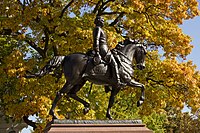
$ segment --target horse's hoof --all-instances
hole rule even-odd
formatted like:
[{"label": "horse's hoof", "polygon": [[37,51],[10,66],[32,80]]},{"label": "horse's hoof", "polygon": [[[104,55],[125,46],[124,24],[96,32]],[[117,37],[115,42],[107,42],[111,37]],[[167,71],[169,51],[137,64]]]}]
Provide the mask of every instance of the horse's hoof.
[{"label": "horse's hoof", "polygon": [[106,114],[106,117],[110,120],[112,120],[113,119],[110,114]]},{"label": "horse's hoof", "polygon": [[107,119],[112,120],[113,120],[113,118],[111,116]]},{"label": "horse's hoof", "polygon": [[143,103],[142,99],[141,101],[140,99],[137,103],[137,107],[141,106]]},{"label": "horse's hoof", "polygon": [[84,108],[83,111],[84,115],[85,115],[89,112],[90,108],[88,107]]}]

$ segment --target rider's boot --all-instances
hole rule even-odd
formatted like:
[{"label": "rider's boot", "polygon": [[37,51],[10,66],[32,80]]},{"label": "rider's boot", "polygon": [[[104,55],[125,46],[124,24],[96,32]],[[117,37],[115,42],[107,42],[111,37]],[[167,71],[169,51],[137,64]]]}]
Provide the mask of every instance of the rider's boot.
[{"label": "rider's boot", "polygon": [[122,83],[120,79],[119,72],[118,68],[115,68],[116,72],[116,75],[117,87],[121,87],[125,85],[125,83]]},{"label": "rider's boot", "polygon": [[118,67],[116,62],[113,56],[111,56],[112,60],[112,64],[114,68],[114,72],[116,81],[117,81],[117,85],[115,86],[120,87],[126,85],[120,81],[120,77]]}]

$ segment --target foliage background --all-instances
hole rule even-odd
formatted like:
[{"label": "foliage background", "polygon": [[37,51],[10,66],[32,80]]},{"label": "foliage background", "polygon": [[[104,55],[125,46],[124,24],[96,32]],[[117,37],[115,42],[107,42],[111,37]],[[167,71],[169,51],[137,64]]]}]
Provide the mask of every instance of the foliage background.
[{"label": "foliage background", "polygon": [[[155,44],[148,48],[148,55],[146,61],[146,69],[142,71],[135,70],[134,79],[146,85],[146,99],[142,107],[137,108],[135,104],[139,96],[140,90],[137,88],[126,88],[122,90],[116,98],[115,106],[111,109],[114,119],[141,119],[146,123],[148,127],[156,132],[164,132],[199,131],[199,114],[196,113],[200,106],[200,75],[192,61],[186,59],[193,47],[191,43],[191,38],[183,33],[179,26],[184,20],[191,19],[199,15],[198,4],[197,0],[150,0],[83,0],[3,0],[0,4],[0,46],[1,50],[0,57],[0,73],[1,77],[0,82],[0,108],[3,113],[14,121],[21,121],[24,116],[38,115],[36,132],[40,132],[51,118],[48,114],[53,99],[57,91],[61,88],[65,81],[64,77],[56,83],[56,77],[48,75],[41,78],[29,79],[23,78],[27,71],[36,72],[45,65],[47,61],[56,55],[65,55],[75,52],[85,52],[92,47],[92,30],[94,26],[93,22],[96,15],[103,15],[106,21],[105,30],[108,36],[108,43],[111,49],[120,41],[124,40],[123,35],[142,42],[154,42]],[[91,103],[91,110],[85,117],[82,112],[83,106],[75,101],[63,97],[57,108],[57,112],[61,118],[80,119],[105,119],[105,113],[107,106],[104,101],[108,101],[109,95],[105,93],[102,86],[95,86],[89,96],[86,96],[90,83],[87,83],[78,94]],[[181,112],[185,104],[190,107],[193,115]],[[161,54],[159,48],[163,51]]]}]

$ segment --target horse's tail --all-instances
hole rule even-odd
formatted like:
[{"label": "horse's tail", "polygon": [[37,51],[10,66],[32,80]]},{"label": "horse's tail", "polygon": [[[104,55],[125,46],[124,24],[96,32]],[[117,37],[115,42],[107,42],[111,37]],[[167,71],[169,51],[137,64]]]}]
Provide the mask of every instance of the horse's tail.
[{"label": "horse's tail", "polygon": [[[30,72],[27,72],[31,74],[29,75],[24,76],[27,78],[43,77],[43,76],[52,72],[59,69],[62,65],[65,58],[65,56],[54,56],[40,71],[34,74]],[[61,76],[62,73],[59,74],[61,75],[57,75],[57,73],[53,75],[58,76],[62,77]]]}]

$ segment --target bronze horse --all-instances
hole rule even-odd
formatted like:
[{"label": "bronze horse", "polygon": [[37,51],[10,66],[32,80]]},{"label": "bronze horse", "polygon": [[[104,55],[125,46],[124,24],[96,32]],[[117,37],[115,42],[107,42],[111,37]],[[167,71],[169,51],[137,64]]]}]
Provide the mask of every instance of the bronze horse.
[{"label": "bronze horse", "polygon": [[89,111],[90,104],[77,96],[76,94],[82,87],[86,81],[89,81],[96,84],[108,86],[112,87],[108,106],[106,116],[107,118],[112,119],[110,112],[112,105],[113,107],[115,97],[122,87],[128,86],[133,87],[141,87],[141,95],[139,100],[136,105],[139,106],[143,103],[145,98],[144,93],[145,88],[143,84],[137,82],[132,79],[133,71],[133,65],[132,67],[133,60],[135,60],[137,68],[141,70],[145,68],[144,59],[145,61],[146,49],[142,44],[136,43],[128,39],[123,45],[118,45],[112,50],[115,57],[118,63],[120,76],[122,83],[124,83],[124,86],[116,86],[116,81],[112,76],[112,67],[110,67],[109,63],[103,61],[98,65],[94,65],[93,61],[93,57],[89,56],[88,54],[80,53],[75,53],[65,56],[59,56],[55,57],[37,74],[34,76],[42,76],[48,73],[53,69],[58,68],[61,64],[64,74],[67,79],[67,81],[59,92],[57,92],[56,96],[52,104],[49,114],[53,116],[54,119],[58,119],[57,118],[54,112],[56,105],[63,95],[65,93],[70,97],[78,101],[84,105],[84,115]]}]

